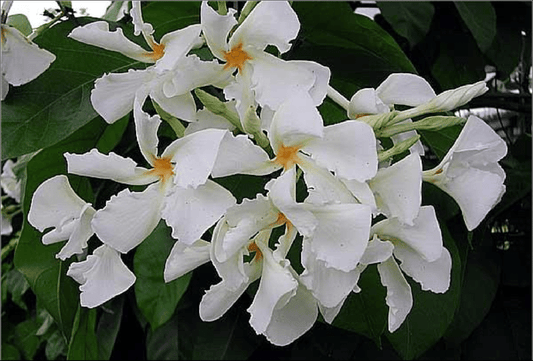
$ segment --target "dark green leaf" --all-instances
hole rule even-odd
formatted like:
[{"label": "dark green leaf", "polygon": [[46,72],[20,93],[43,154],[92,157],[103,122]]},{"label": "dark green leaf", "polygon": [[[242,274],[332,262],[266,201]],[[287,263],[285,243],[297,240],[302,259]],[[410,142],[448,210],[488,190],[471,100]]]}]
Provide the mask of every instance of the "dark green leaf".
[{"label": "dark green leaf", "polygon": [[450,127],[437,131],[420,131],[421,136],[423,141],[439,159],[443,158],[451,147],[457,138],[463,127],[464,126],[459,125]]},{"label": "dark green leaf", "polygon": [[450,253],[452,258],[451,282],[449,288],[444,294],[437,294],[430,291],[423,291],[418,283],[407,277],[412,289],[413,299],[413,306],[404,323],[393,333],[386,332],[386,336],[394,348],[403,359],[415,359],[433,346],[438,340],[442,338],[453,319],[457,307],[459,302],[461,286],[461,261],[457,247],[447,227],[441,224],[441,227],[444,245]]},{"label": "dark green leaf", "polygon": [[53,360],[57,359],[61,355],[66,355],[67,347],[65,342],[65,338],[62,336],[60,331],[56,329],[56,332],[52,333],[48,338],[46,342],[45,353],[47,360]]},{"label": "dark green leaf", "polygon": [[460,1],[454,3],[461,17],[466,25],[469,29],[476,40],[480,50],[484,52],[490,47],[496,34],[496,14],[492,5],[490,2],[470,2]]},{"label": "dark green leaf", "polygon": [[28,283],[20,272],[15,269],[13,269],[7,273],[6,278],[5,286],[11,294],[12,301],[24,310],[28,310],[26,304],[23,300],[22,297],[29,287]]},{"label": "dark green leaf", "polygon": [[357,90],[364,87],[377,87],[389,75],[394,72],[407,72],[416,73],[415,68],[391,36],[373,21],[365,16],[354,14],[348,4],[344,2],[294,2],[293,7],[297,13],[301,23],[301,30],[293,48],[287,55],[287,59],[302,59],[315,61],[330,68],[332,73],[332,85],[340,92],[349,98]]},{"label": "dark green leaf", "polygon": [[[139,63],[120,54],[82,43],[66,37],[76,25],[71,21],[56,24],[34,40],[40,47],[48,50],[56,55],[56,59],[47,70],[32,82],[18,87],[13,87],[2,104],[2,159],[12,158],[50,146],[67,137],[81,127],[97,117],[90,100],[90,93],[96,79],[109,72],[125,72],[128,68],[139,67]],[[80,18],[76,20],[82,25],[95,20],[91,18]],[[125,34],[131,33],[131,28],[125,28]]]},{"label": "dark green leaf", "polygon": [[36,334],[38,326],[35,320],[30,318],[18,324],[15,328],[15,344],[17,345],[18,349],[22,351],[24,358],[29,360],[33,359],[35,355],[40,344],[40,341]]},{"label": "dark green leaf", "polygon": [[123,312],[124,298],[119,296],[114,298],[107,302],[102,307],[102,313],[99,319],[96,333],[98,342],[98,354],[100,359],[105,360],[109,360],[111,356],[121,324]]},{"label": "dark green leaf", "polygon": [[129,119],[129,114],[114,123],[108,126],[98,141],[96,148],[101,152],[106,154],[113,150],[120,140],[128,125]]},{"label": "dark green leaf", "polygon": [[2,342],[1,351],[2,360],[21,360],[21,356],[20,353],[17,348],[10,344],[4,343],[3,344]]},{"label": "dark green leaf", "polygon": [[135,285],[135,293],[137,304],[139,308],[150,324],[153,330],[155,330],[166,322],[171,318],[180,299],[187,288],[190,280],[191,274],[187,274],[166,284],[163,277],[165,263],[176,240],[171,237],[171,230],[164,221],[161,221],[151,234],[137,247],[134,258],[134,268],[137,279]]},{"label": "dark green leaf", "polygon": [[200,2],[192,1],[181,1],[177,2],[171,1],[163,1],[161,2],[153,1],[147,3],[142,9],[143,15],[143,19],[147,22],[153,25],[155,38],[159,39],[165,34],[200,22]]},{"label": "dark green leaf", "polygon": [[370,265],[362,274],[358,284],[361,289],[360,293],[354,293],[349,295],[341,310],[335,319],[333,325],[347,330],[361,334],[373,340],[379,348],[381,345],[381,337],[387,326],[387,317],[388,309],[385,302],[386,294],[386,289],[382,286],[376,266]]},{"label": "dark green leaf", "polygon": [[98,349],[95,331],[96,321],[96,309],[89,309],[79,306],[74,322],[73,330],[68,349],[67,360],[98,360]]},{"label": "dark green leaf", "polygon": [[[72,325],[79,300],[78,284],[66,275],[70,260],[63,262],[54,257],[63,246],[64,242],[46,246],[41,243],[42,234],[30,225],[25,217],[23,224],[21,236],[15,254],[14,262],[17,269],[24,275],[38,299],[55,320],[66,338],[70,338]],[[26,181],[22,187],[26,191],[22,206],[24,214],[28,214],[33,193],[42,182],[58,174],[66,174],[66,162],[63,156],[65,152],[83,153],[94,147],[106,127],[106,123],[100,118],[82,128],[67,139],[50,148],[44,150],[35,155],[28,164]],[[85,201],[92,202],[88,179],[74,176],[70,176],[71,186]]]},{"label": "dark green leaf", "polygon": [[408,40],[411,47],[417,44],[425,37],[429,30],[435,10],[433,5],[429,2],[418,1],[416,2],[376,2],[382,15],[386,20],[398,34],[404,37]]}]

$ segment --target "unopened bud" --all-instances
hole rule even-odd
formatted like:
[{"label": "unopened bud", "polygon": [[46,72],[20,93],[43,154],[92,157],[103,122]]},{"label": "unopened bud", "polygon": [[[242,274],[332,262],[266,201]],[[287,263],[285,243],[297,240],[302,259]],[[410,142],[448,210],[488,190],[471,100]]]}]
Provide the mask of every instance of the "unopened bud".
[{"label": "unopened bud", "polygon": [[465,118],[450,116],[431,116],[415,122],[405,122],[393,125],[389,127],[376,131],[376,137],[390,137],[394,135],[402,133],[413,130],[429,130],[434,131],[443,129],[452,126],[460,124],[464,124],[467,120]]},{"label": "unopened bud", "polygon": [[242,127],[238,113],[229,108],[226,103],[223,102],[216,97],[198,88],[194,90],[195,94],[207,110],[217,115],[222,116],[243,133],[243,127]]},{"label": "unopened bud", "polygon": [[245,132],[251,135],[258,145],[265,149],[270,145],[270,143],[267,137],[263,132],[261,126],[261,119],[257,115],[255,108],[256,107],[250,106],[246,112],[244,118],[244,122],[243,126]]},{"label": "unopened bud", "polygon": [[392,147],[384,151],[378,152],[378,161],[381,162],[391,158],[396,155],[400,154],[408,150],[412,146],[420,139],[420,135],[416,135],[396,144]]}]

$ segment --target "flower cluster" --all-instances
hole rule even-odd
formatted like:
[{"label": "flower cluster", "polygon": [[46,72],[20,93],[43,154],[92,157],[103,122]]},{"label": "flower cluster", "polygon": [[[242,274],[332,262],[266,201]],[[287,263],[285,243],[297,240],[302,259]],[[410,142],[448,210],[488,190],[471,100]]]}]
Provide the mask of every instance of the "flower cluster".
[{"label": "flower cluster", "polygon": [[[95,110],[110,124],[133,111],[137,142],[145,165],[112,152],[104,154],[95,149],[83,154],[64,153],[69,174],[110,180],[127,185],[146,186],[142,191],[126,188],[110,198],[102,209],[96,209],[73,192],[66,175],[58,175],[42,183],[33,195],[27,221],[41,232],[53,226],[41,239],[44,244],[67,241],[56,257],[65,260],[76,254],[82,258],[71,264],[67,274],[80,283],[81,306],[94,308],[129,289],[137,280],[120,256],[135,249],[163,219],[171,229],[175,243],[167,259],[162,281],[169,282],[210,261],[221,279],[204,294],[198,309],[202,321],[218,320],[256,280],[260,283],[248,309],[251,327],[275,345],[288,345],[309,330],[320,315],[331,324],[352,292],[364,292],[357,283],[368,265],[376,264],[382,284],[387,288],[388,328],[391,333],[400,327],[412,308],[413,300],[406,274],[427,291],[442,293],[449,289],[452,259],[444,243],[434,207],[422,203],[422,181],[430,182],[454,198],[461,209],[467,229],[474,230],[505,193],[505,173],[497,162],[507,154],[505,142],[482,120],[472,115],[468,120],[440,115],[421,117],[454,109],[487,91],[484,81],[437,94],[423,78],[413,74],[391,74],[377,89],[361,89],[348,100],[330,86],[330,69],[313,61],[281,60],[300,31],[299,19],[287,1],[259,2],[243,21],[232,8],[222,15],[205,2],[201,4],[200,23],[165,34],[156,42],[152,25],[143,20],[140,2],[133,1],[131,12],[136,36],[142,35],[150,51],[127,38],[119,27],[112,31],[104,20],[74,28],[69,37],[88,44],[115,51],[149,65],[144,69],[104,75],[96,81],[90,97]],[[461,134],[437,168],[423,171],[423,148],[416,130],[439,129],[465,122]],[[269,178],[264,190],[253,198],[239,201],[216,180],[236,173]],[[164,116],[143,110],[149,97],[160,110],[188,124],[184,133],[159,152],[158,130]],[[327,96],[346,110],[346,121],[326,126],[318,108]],[[84,259],[89,241],[94,234],[103,243]],[[214,55],[212,61],[202,60],[193,50],[205,47]],[[304,271],[296,271],[288,251],[295,250]],[[201,87],[218,88],[224,100],[206,93]],[[297,197],[297,187],[304,187],[305,199]],[[390,138],[393,146],[386,148],[380,140]],[[197,110],[194,94],[205,105]],[[245,3],[247,12],[255,2]]]}]

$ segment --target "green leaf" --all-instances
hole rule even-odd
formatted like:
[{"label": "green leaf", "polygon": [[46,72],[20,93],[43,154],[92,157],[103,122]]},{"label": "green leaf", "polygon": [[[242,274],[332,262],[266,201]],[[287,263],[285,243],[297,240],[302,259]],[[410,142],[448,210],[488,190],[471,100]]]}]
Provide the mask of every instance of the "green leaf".
[{"label": "green leaf", "polygon": [[183,357],[180,341],[181,333],[179,330],[181,323],[176,313],[169,321],[154,331],[151,327],[147,333],[146,347],[147,360],[169,360],[190,359],[187,357]]},{"label": "green leaf", "polygon": [[130,3],[127,1],[112,1],[110,5],[108,6],[104,15],[101,19],[113,21],[117,21],[122,17],[123,13],[121,13],[125,10],[128,10]]},{"label": "green leaf", "polygon": [[496,14],[491,2],[470,2],[460,1],[454,3],[462,19],[473,35],[481,51],[485,53],[491,45],[496,34]]},{"label": "green leaf", "polygon": [[24,310],[28,310],[26,304],[23,300],[22,297],[29,287],[28,283],[20,272],[15,269],[13,269],[7,273],[6,278],[5,286],[11,294],[12,301]]},{"label": "green leaf", "polygon": [[461,131],[463,127],[462,125],[457,125],[452,127],[447,128],[437,131],[428,131],[426,130],[420,131],[421,136],[423,141],[439,159],[443,159],[443,158],[454,143]]},{"label": "green leaf", "polygon": [[16,347],[10,344],[9,344],[2,342],[1,351],[2,360],[20,360],[22,359],[20,353]]},{"label": "green leaf", "polygon": [[18,324],[15,328],[15,344],[17,345],[18,349],[22,351],[24,358],[31,361],[34,357],[40,344],[40,340],[36,335],[36,333],[38,326],[35,320],[30,318]]},{"label": "green leaf", "polygon": [[294,2],[293,7],[296,12],[301,23],[301,29],[292,49],[287,54],[287,59],[301,59],[315,61],[330,68],[332,73],[332,86],[348,98],[358,89],[369,86],[376,87],[389,75],[394,72],[407,72],[416,73],[415,68],[392,37],[373,21],[365,16],[354,14],[349,5],[344,2]]},{"label": "green leaf", "polygon": [[106,127],[105,131],[99,139],[96,147],[99,151],[106,154],[113,150],[118,143],[121,139],[128,125],[129,121],[129,115],[127,115],[122,118],[114,123]]},{"label": "green leaf", "polygon": [[[70,337],[75,314],[79,300],[78,284],[71,278],[66,276],[70,260],[63,262],[54,257],[63,246],[64,242],[46,246],[41,243],[42,234],[29,224],[25,216],[21,236],[15,254],[15,267],[25,276],[37,298],[52,316],[67,339]],[[42,182],[58,174],[66,174],[66,162],[63,156],[65,152],[83,153],[94,147],[106,127],[106,123],[101,119],[96,119],[65,140],[54,146],[40,152],[29,161],[26,169],[27,175],[26,180],[22,187],[25,191],[25,195],[22,206],[24,214],[28,214],[33,193]],[[88,179],[74,176],[68,176],[72,187],[85,201],[92,202],[92,197]]]},{"label": "green leaf", "polygon": [[[55,25],[36,38],[35,43],[56,55],[56,59],[47,70],[32,82],[18,87],[13,87],[2,104],[2,159],[13,158],[53,145],[65,138],[98,116],[91,105],[90,96],[95,80],[109,72],[125,72],[129,68],[139,67],[140,63],[115,52],[84,44],[67,37],[71,30],[77,25],[73,22],[67,21]],[[77,22],[81,25],[96,20],[92,18],[77,18]],[[128,36],[132,31],[132,27],[123,26],[124,32]],[[115,25],[111,24],[109,28],[113,29]]]},{"label": "green leaf", "polygon": [[154,31],[154,35],[158,40],[166,33],[186,27],[200,22],[200,2],[192,1],[154,1],[148,2],[142,7],[143,20],[153,25]]},{"label": "green leaf", "polygon": [[386,20],[398,34],[406,38],[409,42],[411,48],[420,42],[428,33],[433,17],[435,10],[433,5],[429,2],[418,1],[416,2],[376,2],[382,15]]},{"label": "green leaf", "polygon": [[180,299],[187,288],[191,277],[191,273],[185,275],[166,284],[163,277],[165,263],[176,240],[171,237],[171,230],[164,221],[160,221],[160,223],[148,237],[137,247],[134,258],[134,268],[137,279],[135,285],[135,294],[138,307],[151,325],[152,329],[156,329],[165,323],[171,318]]},{"label": "green leaf", "polygon": [[382,285],[375,265],[371,265],[362,273],[358,284],[361,289],[361,293],[353,293],[349,295],[341,310],[335,319],[333,325],[343,329],[361,334],[373,340],[377,346],[381,348],[381,337],[387,326],[387,319],[388,309],[385,302],[386,294],[386,290]]},{"label": "green leaf", "polygon": [[403,359],[414,359],[418,357],[433,346],[438,340],[442,338],[452,321],[459,302],[461,286],[461,261],[457,247],[448,229],[445,225],[441,224],[441,227],[444,245],[450,253],[452,258],[451,283],[449,288],[444,294],[437,294],[430,291],[423,291],[418,283],[407,277],[412,289],[413,299],[413,306],[408,316],[400,328],[393,333],[386,332],[386,336],[394,348]]},{"label": "green leaf", "polygon": [[109,360],[111,356],[120,327],[123,313],[124,297],[119,296],[111,299],[102,306],[102,313],[99,319],[96,334],[97,335],[98,351],[99,358],[103,360]]},{"label": "green leaf", "polygon": [[46,342],[45,351],[46,358],[49,360],[53,360],[57,359],[61,355],[66,355],[67,347],[65,342],[65,338],[62,336],[60,331],[56,330],[55,332],[51,334],[48,338]]},{"label": "green leaf", "polygon": [[67,360],[98,360],[98,352],[97,341],[95,332],[96,320],[96,309],[89,309],[79,306],[73,326],[73,330],[68,349]]},{"label": "green leaf", "polygon": [[500,254],[497,254],[492,242],[489,234],[485,233],[480,230],[474,231],[474,239],[478,245],[468,253],[462,283],[460,299],[456,314],[444,337],[447,342],[454,345],[458,345],[466,339],[483,320],[488,313],[498,290],[500,279]]},{"label": "green leaf", "polygon": [[20,31],[23,35],[27,36],[31,34],[33,30],[31,25],[27,17],[23,14],[16,14],[8,16],[6,24],[15,28]]}]

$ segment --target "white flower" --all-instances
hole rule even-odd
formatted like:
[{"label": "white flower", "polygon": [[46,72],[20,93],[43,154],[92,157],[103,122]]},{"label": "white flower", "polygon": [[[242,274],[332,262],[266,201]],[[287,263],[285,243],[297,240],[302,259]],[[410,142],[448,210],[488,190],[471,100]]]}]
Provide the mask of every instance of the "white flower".
[{"label": "white flower", "polygon": [[21,191],[21,180],[18,180],[12,168],[17,164],[8,159],[4,164],[0,177],[0,182],[2,190],[10,197],[14,199],[18,203],[20,203]]},{"label": "white flower", "polygon": [[113,180],[121,183],[137,185],[150,184],[143,192],[135,192],[125,189],[109,200],[104,208],[98,211],[93,219],[92,226],[98,237],[106,244],[123,253],[127,252],[143,241],[153,230],[162,218],[173,228],[172,236],[189,245],[197,241],[208,228],[214,224],[235,201],[231,193],[216,183],[207,179],[213,167],[220,142],[227,130],[211,129],[203,130],[176,140],[169,145],[160,156],[156,156],[158,143],[157,130],[161,122],[158,115],[151,117],[141,110],[141,104],[136,100],[134,114],[138,142],[142,153],[152,169],[139,168],[131,158],[124,158],[113,153],[106,155],[100,153],[95,149],[83,155],[65,154],[68,165],[68,171],[75,174]]},{"label": "white flower", "polygon": [[105,244],[94,250],[93,254],[88,256],[85,261],[72,263],[67,271],[67,275],[71,277],[81,284],[79,288],[81,292],[80,297],[80,304],[84,307],[93,308],[98,306],[118,295],[124,292],[134,284],[136,279],[135,275],[129,270],[120,258],[120,253]]},{"label": "white flower", "polygon": [[28,213],[28,222],[41,232],[50,227],[54,227],[54,229],[45,234],[42,238],[42,242],[46,245],[68,240],[66,244],[56,256],[62,260],[66,259],[73,255],[82,253],[87,246],[87,242],[94,233],[90,225],[95,212],[94,208],[88,203],[82,200],[72,189],[65,175],[58,175],[43,182],[36,190],[33,195],[29,212]]},{"label": "white flower", "polygon": [[[211,260],[222,280],[207,291],[200,304],[200,317],[205,321],[213,321],[222,316],[244,292],[250,284],[260,278],[259,287],[252,303],[248,310],[251,316],[250,322],[256,333],[265,335],[270,342],[280,346],[289,344],[308,330],[314,323],[318,314],[316,302],[311,294],[298,280],[298,276],[291,267],[286,255],[300,228],[312,227],[316,220],[311,213],[297,207],[285,199],[280,207],[288,213],[283,213],[278,207],[278,201],[287,197],[282,191],[288,187],[276,183],[293,182],[294,171],[291,171],[267,184],[269,198],[259,195],[254,200],[245,200],[240,204],[229,209],[224,217],[218,222],[213,234],[211,249]],[[270,249],[268,243],[273,227],[286,226],[285,234],[278,239],[275,250]],[[254,254],[248,262],[243,261],[250,253]]]},{"label": "white flower", "polygon": [[[411,225],[402,224],[395,218],[385,219],[372,226],[371,231],[373,238],[361,259],[361,267],[357,270],[362,271],[367,264],[378,263],[377,267],[382,283],[387,289],[386,303],[389,307],[388,322],[388,331],[393,332],[399,328],[411,310],[413,301],[410,285],[405,278],[404,273],[420,284],[423,290],[427,290],[437,293],[443,293],[447,291],[450,285],[451,265],[451,256],[443,245],[441,232],[433,206],[421,206],[418,216]],[[359,287],[355,287],[353,291],[360,292]],[[400,261],[399,267],[396,260]]]},{"label": "white flower", "polygon": [[[348,109],[348,115],[352,120],[365,115],[387,113],[391,111],[396,104],[400,105],[417,106],[427,102],[436,97],[436,94],[427,81],[418,75],[406,73],[395,73],[390,75],[379,85],[377,89],[371,88],[365,88],[358,91],[351,97]],[[395,144],[416,135],[416,131],[410,131],[390,137]],[[410,148],[411,153],[415,152],[424,155],[424,149],[420,141]],[[412,121],[407,118],[407,122]]]},{"label": "white flower", "polygon": [[[290,41],[296,38],[300,25],[296,14],[286,1],[260,2],[234,32],[229,34],[237,23],[234,9],[229,9],[227,15],[219,15],[204,1],[201,7],[201,18],[202,30],[208,46],[216,57],[225,63],[224,68],[231,72],[238,70],[235,82],[224,89],[227,99],[236,99],[238,111],[242,119],[247,109],[257,101],[261,106],[276,110],[287,97],[298,91],[307,92],[313,99],[314,105],[319,105],[325,97],[330,75],[329,69],[314,62],[304,61],[284,61],[264,51],[268,44],[275,46],[282,55],[291,48]],[[254,94],[249,94],[251,89]]]},{"label": "white flower", "polygon": [[488,125],[482,120],[472,114],[468,119],[458,138],[438,166],[431,170],[424,171],[423,180],[432,183],[453,197],[461,209],[466,226],[470,230],[475,229],[488,213],[501,199],[505,191],[505,172],[498,163],[507,153],[507,146],[504,140]]},{"label": "white flower", "polygon": [[2,94],[1,99],[4,100],[9,88],[7,83],[17,86],[28,83],[36,78],[46,70],[55,59],[55,55],[44,49],[40,48],[16,29],[2,23],[1,28],[1,47],[2,69]]},{"label": "white flower", "polygon": [[224,79],[220,78],[222,66],[215,61],[209,62],[202,61],[195,55],[187,55],[190,50],[201,45],[203,41],[200,35],[201,25],[194,25],[163,35],[159,44],[153,37],[153,27],[142,20],[139,1],[134,1],[131,13],[135,27],[135,35],[142,34],[152,51],[147,51],[127,38],[120,28],[110,32],[108,22],[98,21],[74,29],[69,35],[73,39],[109,50],[119,52],[131,58],[142,62],[155,64],[143,70],[130,70],[125,73],[115,73],[107,74],[97,80],[91,95],[91,101],[95,109],[108,123],[112,123],[129,113],[132,109],[135,100],[143,104],[148,96],[159,104],[163,110],[178,118],[189,121],[195,121],[196,107],[191,92],[194,88],[219,82],[225,84]]}]

